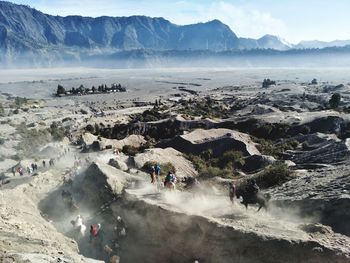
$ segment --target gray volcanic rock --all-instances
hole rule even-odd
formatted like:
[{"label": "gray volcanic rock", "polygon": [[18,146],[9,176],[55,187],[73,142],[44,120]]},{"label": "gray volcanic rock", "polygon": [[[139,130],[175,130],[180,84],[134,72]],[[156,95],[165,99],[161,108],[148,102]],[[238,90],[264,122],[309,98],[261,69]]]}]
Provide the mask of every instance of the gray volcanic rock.
[{"label": "gray volcanic rock", "polygon": [[253,155],[251,156],[246,158],[244,166],[242,168],[243,171],[246,172],[250,173],[264,168],[269,165],[270,165],[277,161],[276,160],[275,158],[271,156],[259,155]]},{"label": "gray volcanic rock", "polygon": [[117,158],[113,159],[110,159],[109,161],[109,165],[113,166],[114,167],[123,171],[127,171],[129,169],[126,163],[122,161]]},{"label": "gray volcanic rock", "polygon": [[194,130],[194,131],[184,135],[177,136],[173,139],[163,144],[162,147],[171,147],[181,152],[186,153],[199,153],[207,150],[212,149],[215,156],[219,155],[224,152],[228,150],[234,150],[241,151],[244,156],[248,156],[256,154],[260,154],[255,145],[251,140],[250,136],[246,134],[228,129],[219,128],[221,129],[212,129],[208,130],[198,129]]},{"label": "gray volcanic rock", "polygon": [[330,135],[319,133],[315,133],[317,134],[301,135],[293,138],[303,144],[303,150],[289,151],[284,157],[291,160],[297,164],[301,165],[310,164],[331,164],[346,160],[350,155],[349,144],[348,140],[342,140],[338,139],[335,135]]},{"label": "gray volcanic rock", "polygon": [[192,163],[184,157],[182,153],[172,148],[161,149],[159,148],[153,148],[138,154],[134,157],[134,161],[136,168],[141,169],[145,163],[150,161],[154,162],[158,162],[160,164],[168,163],[169,162],[173,164],[176,170],[176,175],[179,177],[197,176],[198,174],[194,167]]},{"label": "gray volcanic rock", "polygon": [[344,222],[349,222],[350,218],[350,177],[348,171],[349,162],[340,166],[332,166],[325,168],[311,171],[276,188],[270,190],[269,192],[273,197],[275,203],[284,207],[297,208],[305,217],[310,216],[318,219],[324,224],[331,226],[336,231],[350,236],[350,225]]}]

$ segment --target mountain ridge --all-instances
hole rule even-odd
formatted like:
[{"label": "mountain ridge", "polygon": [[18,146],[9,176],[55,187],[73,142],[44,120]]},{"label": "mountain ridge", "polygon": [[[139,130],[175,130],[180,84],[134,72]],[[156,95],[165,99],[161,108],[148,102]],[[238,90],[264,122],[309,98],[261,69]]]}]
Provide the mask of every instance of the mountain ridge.
[{"label": "mountain ridge", "polygon": [[[133,16],[113,17],[109,16],[89,17],[75,15],[65,16],[57,16],[49,15],[28,6],[15,4],[0,0],[0,47],[6,52],[10,51],[15,52],[27,51],[54,46],[63,48],[72,47],[77,47],[85,49],[108,48],[119,50],[126,50],[142,48],[146,49],[167,50],[173,49],[184,50],[188,49],[221,51],[235,49],[250,49],[240,43],[240,39],[227,25],[216,19],[207,22],[185,25],[177,25],[161,17]],[[274,48],[272,44],[263,47]]]},{"label": "mountain ridge", "polygon": [[[207,22],[185,25],[177,25],[162,17],[135,16],[110,17],[112,16],[88,17],[76,15],[64,16],[55,16],[47,14],[28,6],[15,4],[5,1],[0,1],[0,62],[6,66],[18,62],[29,61],[34,64],[41,64],[60,63],[66,61],[81,61],[86,58],[97,57],[104,57],[118,53],[122,56],[131,50],[136,59],[148,57],[152,54],[164,54],[163,51],[171,51],[175,54],[186,54],[190,51],[211,51],[209,52],[198,52],[205,54],[212,52],[219,52],[220,56],[226,52],[237,55],[241,52],[249,54],[277,54],[270,50],[287,51],[295,49],[304,50],[302,44],[306,45],[306,42],[302,42],[298,45],[293,45],[274,35],[265,35],[259,39],[241,38],[234,33],[229,26],[216,19]],[[312,44],[319,48],[320,43],[309,43],[307,49],[314,48]],[[155,52],[139,52],[139,50],[152,50]],[[333,44],[340,46],[339,42],[334,41]],[[348,43],[344,41],[340,44],[344,46]],[[322,43],[326,49],[329,45]],[[335,52],[339,51],[334,47]]]}]

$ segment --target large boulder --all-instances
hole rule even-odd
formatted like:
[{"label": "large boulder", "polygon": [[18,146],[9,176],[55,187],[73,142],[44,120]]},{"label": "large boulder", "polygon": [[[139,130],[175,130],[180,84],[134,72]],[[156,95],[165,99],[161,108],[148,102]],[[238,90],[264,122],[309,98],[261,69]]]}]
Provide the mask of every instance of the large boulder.
[{"label": "large boulder", "polygon": [[171,140],[160,144],[159,146],[163,148],[171,147],[181,152],[186,153],[198,154],[204,151],[211,149],[213,152],[214,156],[220,156],[224,151],[230,150],[241,151],[244,156],[259,155],[260,153],[251,139],[249,135],[236,131],[228,129],[221,128],[217,129],[211,129],[207,130],[201,129],[197,129],[192,132],[188,133],[184,135],[178,136]]},{"label": "large boulder", "polygon": [[123,171],[115,168],[107,164],[99,162],[93,162],[88,168],[85,172],[85,176],[84,176],[79,183],[79,186],[82,190],[85,197],[84,202],[88,203],[95,206],[99,206],[103,203],[107,203],[114,199],[115,196],[122,194],[123,190],[129,183],[142,180],[141,178],[130,174]]},{"label": "large boulder", "polygon": [[142,144],[146,143],[146,141],[143,136],[139,135],[131,135],[121,140],[108,139],[101,137],[96,136],[90,133],[86,133],[82,135],[81,141],[87,151],[98,151],[106,149],[115,148],[121,150],[125,145],[129,145],[137,148],[141,146]]},{"label": "large boulder", "polygon": [[109,165],[110,165],[114,167],[123,171],[127,171],[129,169],[127,164],[124,162],[116,158],[112,158],[111,160],[110,158]]},{"label": "large boulder", "polygon": [[270,165],[277,161],[276,160],[275,158],[271,156],[261,155],[253,155],[251,156],[246,158],[244,166],[242,168],[243,171],[249,173],[257,171],[262,169],[269,165]]},{"label": "large boulder", "polygon": [[334,135],[330,134],[314,133],[316,134],[300,135],[293,138],[303,145],[302,150],[295,151],[291,151],[285,155],[286,159],[289,159],[299,165],[302,164],[332,164],[346,160],[350,155],[349,144],[347,140],[345,141],[341,140]]},{"label": "large boulder", "polygon": [[161,164],[169,162],[173,164],[176,169],[177,177],[195,176],[198,174],[194,167],[192,163],[184,157],[182,153],[172,148],[160,149],[162,148],[155,148],[144,151],[144,153],[139,153],[134,157],[134,161],[136,168],[141,169],[147,161],[152,161],[157,162]]}]

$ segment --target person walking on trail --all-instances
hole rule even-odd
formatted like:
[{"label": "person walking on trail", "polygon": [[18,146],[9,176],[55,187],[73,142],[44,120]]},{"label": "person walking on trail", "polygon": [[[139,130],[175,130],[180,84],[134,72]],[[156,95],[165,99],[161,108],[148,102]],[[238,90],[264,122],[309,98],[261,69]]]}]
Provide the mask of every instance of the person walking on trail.
[{"label": "person walking on trail", "polygon": [[44,169],[46,166],[46,161],[44,159],[42,162]]},{"label": "person walking on trail", "polygon": [[151,183],[154,184],[156,183],[156,181],[155,168],[156,167],[152,166],[150,171]]},{"label": "person walking on trail", "polygon": [[101,227],[101,224],[94,224],[90,226],[90,237],[89,241],[93,246],[98,247],[102,247],[104,237],[104,233]]},{"label": "person walking on trail", "polygon": [[236,192],[236,187],[234,183],[232,182],[230,182],[229,185],[229,197],[231,202],[234,203],[234,199]]},{"label": "person walking on trail", "polygon": [[14,166],[12,169],[13,176],[15,176],[16,172],[16,168]]}]

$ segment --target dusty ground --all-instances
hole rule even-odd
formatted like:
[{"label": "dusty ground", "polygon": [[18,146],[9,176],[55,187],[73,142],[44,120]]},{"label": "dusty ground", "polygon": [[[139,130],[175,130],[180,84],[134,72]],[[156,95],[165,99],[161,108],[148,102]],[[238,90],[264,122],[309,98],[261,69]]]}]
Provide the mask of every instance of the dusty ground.
[{"label": "dusty ground", "polygon": [[[153,106],[134,107],[134,101],[153,101],[160,98],[166,102],[170,113],[176,112],[177,106],[166,99],[176,100],[195,97],[173,88],[181,86],[200,92],[200,97],[209,96],[220,101],[233,99],[252,102],[246,107],[237,111],[230,119],[238,122],[252,117],[272,123],[304,124],[321,117],[334,116],[346,121],[350,120],[348,113],[334,110],[317,110],[329,97],[333,91],[327,93],[322,89],[331,85],[345,84],[340,90],[344,105],[350,102],[349,92],[350,80],[346,69],[185,69],[129,70],[82,69],[12,70],[0,72],[0,102],[6,106],[6,117],[0,117],[0,138],[5,139],[0,145],[0,174],[11,183],[0,186],[0,262],[98,262],[79,255],[77,243],[67,237],[71,227],[68,220],[61,227],[62,222],[49,221],[39,208],[40,202],[62,187],[63,175],[67,168],[72,168],[75,158],[88,159],[102,163],[103,173],[116,175],[114,179],[106,182],[118,187],[118,195],[127,187],[126,193],[137,199],[135,207],[143,215],[147,209],[137,206],[142,202],[149,204],[151,210],[161,207],[165,217],[174,212],[186,217],[199,216],[202,222],[215,222],[214,230],[219,232],[226,226],[230,233],[239,233],[242,242],[247,237],[256,236],[263,241],[283,241],[293,244],[293,249],[301,244],[310,257],[315,253],[322,259],[323,251],[340,262],[347,262],[350,255],[348,228],[344,227],[340,219],[347,215],[345,209],[349,199],[349,184],[347,154],[337,157],[337,165],[325,162],[317,169],[297,171],[297,178],[268,191],[272,196],[271,208],[258,214],[252,207],[247,211],[236,201],[234,206],[228,201],[226,189],[221,183],[202,189],[200,193],[158,191],[147,183],[148,175],[140,171],[141,165],[136,164],[156,158],[183,164],[179,169],[182,177],[187,175],[198,176],[193,166],[174,150],[158,150],[154,153],[142,153],[134,158],[123,155],[117,157],[110,151],[80,154],[76,146],[51,169],[40,168],[37,176],[12,177],[11,168],[20,162],[25,166],[51,158],[50,154],[43,151],[41,157],[16,157],[22,142],[18,130],[22,122],[30,129],[48,129],[54,120],[60,123],[65,119],[74,143],[79,143],[79,137],[87,123],[97,123],[104,127],[113,127],[115,123],[127,124],[130,120],[130,114],[140,113]],[[58,84],[69,87],[83,84],[87,86],[103,84],[119,83],[128,87],[128,93],[93,95],[62,98],[51,98]],[[336,155],[337,148],[333,146],[338,143],[343,151],[349,152],[349,142],[333,134],[317,135],[321,142],[304,146],[314,149],[308,155]],[[124,173],[137,181],[146,180],[146,186],[135,189],[116,176],[122,172],[107,165],[111,158],[118,158],[126,168]],[[102,143],[121,147],[126,144],[139,145],[145,138],[138,134],[121,141],[102,138]],[[27,106],[16,114],[8,106],[13,103],[13,96],[33,98]],[[276,80],[279,84],[268,89],[261,89],[261,80],[267,77]],[[191,140],[212,140],[211,136],[196,136],[201,130],[192,132]],[[100,139],[96,136],[86,135],[85,139],[89,144]],[[301,104],[299,98],[305,94],[312,95],[309,101]],[[50,146],[61,150],[71,144],[65,139],[63,148],[56,144]],[[314,77],[320,81],[315,87],[308,84]],[[300,144],[290,157],[304,150]],[[337,210],[325,209],[327,202],[330,206],[337,205]],[[319,214],[310,213],[316,203]],[[328,211],[332,218],[324,217],[321,212]],[[308,258],[308,262],[320,262],[316,259]],[[71,214],[66,219],[74,218],[75,214]],[[320,222],[334,227],[319,225]],[[84,250],[84,255],[92,256]],[[318,255],[315,250],[322,250]],[[259,262],[252,260],[243,262]],[[288,106],[285,110],[281,105]],[[273,260],[265,262],[278,262]]]}]

